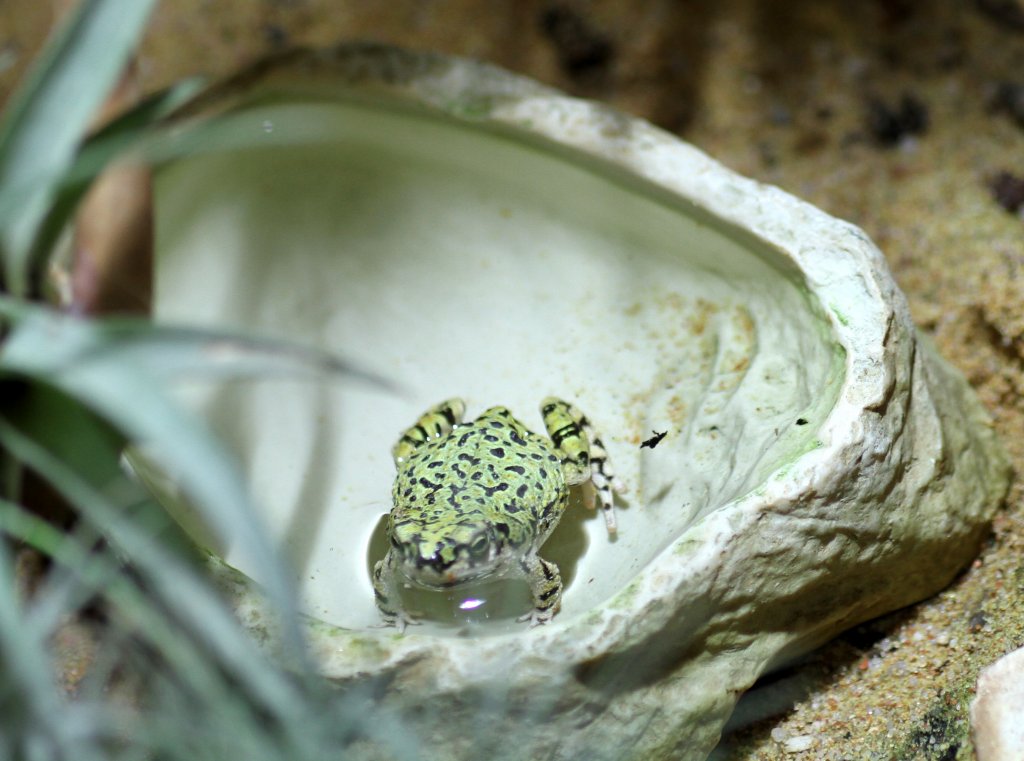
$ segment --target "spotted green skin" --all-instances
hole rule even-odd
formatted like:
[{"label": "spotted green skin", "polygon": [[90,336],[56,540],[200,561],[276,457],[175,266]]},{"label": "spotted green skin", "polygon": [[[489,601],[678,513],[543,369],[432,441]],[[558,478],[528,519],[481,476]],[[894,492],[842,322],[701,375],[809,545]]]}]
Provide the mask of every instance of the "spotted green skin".
[{"label": "spotted green skin", "polygon": [[[490,408],[470,423],[459,423],[463,409],[461,400],[450,400],[428,411],[400,440],[394,451],[398,471],[393,489],[393,506],[388,520],[389,552],[374,568],[374,587],[378,606],[386,623],[402,627],[415,621],[402,609],[398,585],[404,582],[431,589],[445,589],[478,579],[524,577],[530,584],[535,606],[527,616],[533,625],[547,623],[557,610],[562,589],[558,568],[536,554],[566,511],[570,486],[592,478],[591,454],[605,462],[604,450],[596,436],[591,444],[589,423],[572,405],[549,398],[542,408],[551,439],[531,432],[504,407]],[[598,467],[593,478],[610,508],[611,495],[604,468]]]},{"label": "spotted green skin", "polygon": [[413,555],[430,557],[435,551],[445,563],[455,562],[481,532],[492,541],[504,539],[510,552],[535,547],[546,538],[564,510],[568,500],[568,488],[563,477],[559,455],[548,440],[528,430],[503,407],[485,411],[478,419],[420,447],[396,477],[393,490],[392,530],[400,539],[400,549]]}]

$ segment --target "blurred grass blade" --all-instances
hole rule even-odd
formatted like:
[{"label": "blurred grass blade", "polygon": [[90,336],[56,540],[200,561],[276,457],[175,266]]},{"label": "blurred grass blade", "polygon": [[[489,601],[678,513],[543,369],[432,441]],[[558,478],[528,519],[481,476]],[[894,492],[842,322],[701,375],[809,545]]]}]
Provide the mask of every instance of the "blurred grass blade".
[{"label": "blurred grass blade", "polygon": [[64,173],[71,165],[82,138],[96,112],[122,70],[137,41],[155,0],[81,0],[44,50],[18,92],[13,97],[0,127],[0,257],[7,290],[22,297],[38,289],[39,284],[30,282],[29,261],[33,243]]},{"label": "blurred grass blade", "polygon": [[[115,360],[132,364],[161,379],[208,377],[251,377],[342,376],[393,391],[398,390],[393,382],[332,353],[284,340],[240,333],[235,331],[160,325],[145,319],[119,317],[86,321],[0,295],[0,325],[5,319],[18,327],[8,338],[2,352],[6,362],[29,362],[37,372],[54,371],[100,355],[107,361]],[[49,344],[43,343],[45,335],[60,334],[62,340]],[[38,351],[41,345],[46,345],[46,352]]]},{"label": "blurred grass blade", "polygon": [[183,489],[193,498],[204,522],[222,542],[229,540],[264,563],[266,592],[273,606],[281,614],[283,655],[297,667],[305,667],[305,652],[297,613],[294,586],[259,519],[236,463],[208,430],[169,397],[157,376],[119,356],[114,343],[102,340],[102,334],[87,321],[60,315],[39,307],[26,307],[22,318],[0,348],[0,373],[44,383],[76,400],[121,433],[126,440],[151,446],[180,478]]},{"label": "blurred grass blade", "polygon": [[3,675],[3,688],[0,692],[0,707],[3,711],[5,741],[13,759],[51,759],[64,761],[101,759],[95,748],[76,729],[76,723],[68,722],[68,713],[62,709],[50,661],[42,645],[42,639],[26,627],[14,591],[16,587],[11,571],[13,564],[5,545],[0,542],[0,671]]},{"label": "blurred grass blade", "polygon": [[202,85],[202,79],[194,78],[177,83],[167,89],[147,98],[89,137],[57,189],[56,194],[32,241],[27,268],[30,282],[42,276],[44,263],[94,180],[113,161],[139,143],[148,128],[194,95]]},{"label": "blurred grass blade", "polygon": [[83,152],[93,152],[95,156],[105,156],[108,160],[121,151],[135,139],[138,133],[171,113],[196,95],[203,88],[205,80],[201,77],[192,77],[178,82],[145,98],[91,135],[83,148]]},{"label": "blurred grass blade", "polygon": [[[284,340],[240,333],[235,331],[154,324],[145,320],[112,318],[91,323],[105,338],[117,346],[117,352],[126,360],[135,362],[161,377],[174,376],[193,378],[205,376],[256,377],[260,378],[333,375],[345,377],[393,391],[398,390],[393,382],[332,353]],[[0,315],[4,309],[0,302]]]},{"label": "blurred grass blade", "polygon": [[[194,638],[182,638],[141,594],[132,593],[124,584],[106,589],[120,594],[111,601],[122,603],[120,613],[145,634],[175,669],[202,695],[225,691],[209,668],[208,656],[212,652],[249,694],[258,696],[265,706],[282,715],[288,715],[296,703],[292,688],[270,669],[235,620],[194,569],[123,515],[123,506],[111,501],[105,494],[115,490],[107,483],[102,491],[74,469],[62,455],[68,448],[65,442],[38,425],[39,420],[51,419],[56,409],[52,403],[37,404],[23,415],[17,427],[0,416],[0,444],[20,461],[38,473],[125,552],[144,575],[152,591],[183,621]],[[47,442],[32,439],[20,429],[24,427],[52,440]],[[110,445],[102,438],[89,442],[99,451]],[[66,548],[55,555],[58,560],[73,561]],[[116,460],[119,452],[108,448],[106,460]],[[14,529],[18,526],[14,517],[4,521]],[[82,440],[75,442],[81,449]]]}]

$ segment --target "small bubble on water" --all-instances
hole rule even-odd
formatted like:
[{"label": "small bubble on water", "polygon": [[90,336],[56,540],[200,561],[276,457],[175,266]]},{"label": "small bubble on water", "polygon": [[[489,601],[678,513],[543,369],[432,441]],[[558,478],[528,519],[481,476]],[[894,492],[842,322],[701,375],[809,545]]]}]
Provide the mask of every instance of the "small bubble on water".
[{"label": "small bubble on water", "polygon": [[268,120],[264,120],[262,123],[262,128],[265,133],[272,133],[274,130],[274,125],[272,121]]}]

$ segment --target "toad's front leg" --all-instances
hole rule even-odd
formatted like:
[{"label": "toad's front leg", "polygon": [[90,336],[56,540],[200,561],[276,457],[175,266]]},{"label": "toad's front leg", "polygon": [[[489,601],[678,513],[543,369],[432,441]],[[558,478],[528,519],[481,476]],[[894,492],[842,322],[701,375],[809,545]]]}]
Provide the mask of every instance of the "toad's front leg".
[{"label": "toad's front leg", "polygon": [[414,625],[420,623],[403,610],[399,589],[396,556],[390,548],[385,557],[375,564],[372,577],[376,605],[384,621],[384,626],[395,626],[403,633],[407,625]]},{"label": "toad's front leg", "polygon": [[531,612],[518,618],[518,622],[529,620],[532,627],[548,623],[558,610],[562,594],[563,587],[558,567],[553,563],[545,560],[536,555],[532,555],[520,561],[520,566],[530,584],[534,607]]}]

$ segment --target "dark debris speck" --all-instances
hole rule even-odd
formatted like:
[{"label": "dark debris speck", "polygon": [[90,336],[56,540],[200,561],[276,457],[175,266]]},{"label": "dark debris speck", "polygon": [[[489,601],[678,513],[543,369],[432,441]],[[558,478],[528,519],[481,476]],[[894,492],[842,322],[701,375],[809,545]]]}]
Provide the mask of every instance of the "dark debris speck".
[{"label": "dark debris speck", "polygon": [[549,7],[541,13],[539,21],[542,32],[555,46],[560,64],[567,74],[574,79],[590,79],[605,73],[614,55],[614,47],[609,39],[582,16],[567,6],[557,4]]},{"label": "dark debris speck", "polygon": [[991,179],[989,186],[995,200],[1003,209],[1010,213],[1017,214],[1024,211],[1024,178],[1007,171],[1000,171]]},{"label": "dark debris speck", "polygon": [[1019,32],[1024,32],[1024,2],[1020,0],[975,0],[977,6],[982,13],[990,19],[1006,29]]},{"label": "dark debris speck", "polygon": [[1017,82],[1003,81],[997,85],[991,101],[992,110],[997,113],[1005,114],[1014,120],[1020,127],[1024,128],[1024,82]]},{"label": "dark debris speck", "polygon": [[880,98],[874,97],[869,99],[867,105],[867,127],[874,140],[880,145],[886,147],[896,146],[906,137],[926,133],[929,125],[928,107],[919,99],[909,94],[903,94],[895,104],[886,102]]},{"label": "dark debris speck", "polygon": [[968,630],[972,633],[977,633],[982,631],[986,625],[988,621],[985,611],[980,610],[971,615],[968,621]]},{"label": "dark debris speck", "polygon": [[262,32],[265,40],[272,48],[282,48],[288,45],[290,40],[289,35],[286,29],[278,24],[269,23],[262,26]]},{"label": "dark debris speck", "polygon": [[667,431],[662,432],[652,431],[652,436],[641,443],[639,448],[649,448],[653,450],[665,437],[667,435]]}]

